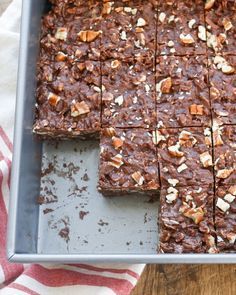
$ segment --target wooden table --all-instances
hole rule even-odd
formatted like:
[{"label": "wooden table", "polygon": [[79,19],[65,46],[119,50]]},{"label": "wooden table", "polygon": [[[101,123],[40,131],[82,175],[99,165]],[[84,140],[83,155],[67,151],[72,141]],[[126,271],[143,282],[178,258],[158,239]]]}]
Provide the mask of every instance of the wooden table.
[{"label": "wooden table", "polygon": [[137,285],[131,295],[236,295],[236,265],[147,265]]}]

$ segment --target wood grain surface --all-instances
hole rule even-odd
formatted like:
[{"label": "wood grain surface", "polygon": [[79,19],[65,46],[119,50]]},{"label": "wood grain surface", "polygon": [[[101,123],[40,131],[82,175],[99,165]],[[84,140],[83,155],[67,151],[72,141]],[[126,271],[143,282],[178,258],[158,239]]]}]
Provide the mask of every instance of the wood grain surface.
[{"label": "wood grain surface", "polygon": [[131,295],[236,295],[236,265],[147,265],[137,285]]}]

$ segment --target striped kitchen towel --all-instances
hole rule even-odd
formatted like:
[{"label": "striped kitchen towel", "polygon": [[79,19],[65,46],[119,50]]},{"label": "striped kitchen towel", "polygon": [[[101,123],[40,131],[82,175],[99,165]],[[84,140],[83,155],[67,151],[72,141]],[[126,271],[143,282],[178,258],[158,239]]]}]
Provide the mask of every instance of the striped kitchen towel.
[{"label": "striped kitchen towel", "polygon": [[51,294],[75,294],[84,295],[90,294],[94,295],[99,294],[129,294],[136,283],[145,265],[116,265],[87,265],[83,264],[67,265],[26,265],[9,263],[6,259],[6,231],[10,178],[11,162],[15,98],[16,80],[18,48],[21,4],[21,0],[14,0],[0,18],[0,100],[1,104],[0,109],[0,294],[6,295],[9,294],[19,295],[28,294],[40,294],[44,295]]}]

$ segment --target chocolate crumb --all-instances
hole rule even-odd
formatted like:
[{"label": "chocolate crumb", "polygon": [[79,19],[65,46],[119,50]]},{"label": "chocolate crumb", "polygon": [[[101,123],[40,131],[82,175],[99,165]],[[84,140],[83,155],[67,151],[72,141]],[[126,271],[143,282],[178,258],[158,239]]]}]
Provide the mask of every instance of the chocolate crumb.
[{"label": "chocolate crumb", "polygon": [[80,211],[79,213],[79,217],[82,221],[86,215],[89,214],[89,211]]}]

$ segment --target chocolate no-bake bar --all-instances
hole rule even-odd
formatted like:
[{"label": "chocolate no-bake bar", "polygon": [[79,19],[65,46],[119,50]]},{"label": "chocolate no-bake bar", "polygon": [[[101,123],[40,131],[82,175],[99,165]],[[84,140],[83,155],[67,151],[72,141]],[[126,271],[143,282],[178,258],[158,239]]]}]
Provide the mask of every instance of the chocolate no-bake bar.
[{"label": "chocolate no-bake bar", "polygon": [[101,63],[102,81],[102,126],[121,127],[140,127],[147,128],[156,126],[155,94],[154,90],[155,85],[154,60],[149,58],[141,60],[133,59],[126,60],[110,59]]},{"label": "chocolate no-bake bar", "polygon": [[217,238],[217,246],[220,252],[236,252],[236,199],[235,201],[236,195],[236,185],[227,185],[225,186],[218,186],[216,189],[215,223]]},{"label": "chocolate no-bake bar", "polygon": [[139,1],[134,1],[122,3],[114,1],[115,2],[106,2],[105,5],[111,4],[107,9],[107,13],[103,13],[103,19],[101,27],[102,32],[101,55],[102,61],[108,58],[123,59],[144,56],[154,56],[155,52],[156,44],[156,6],[149,1],[142,1],[142,5],[139,5]]},{"label": "chocolate no-bake bar", "polygon": [[228,125],[224,126],[220,126],[214,121],[213,128],[213,134],[214,156],[214,160],[215,178],[217,185],[221,185],[236,184],[236,126],[232,126]]},{"label": "chocolate no-bake bar", "polygon": [[215,239],[213,215],[213,201],[214,195],[212,185],[204,186],[197,185],[192,187],[190,186],[183,188],[173,188],[173,187],[161,190],[160,205],[159,228],[160,235],[159,248],[159,252],[164,253],[217,253],[217,249],[215,243]]},{"label": "chocolate no-bake bar", "polygon": [[180,127],[203,126],[209,126],[211,123],[210,102],[209,95],[208,79],[207,58],[204,56],[160,56],[156,58],[156,89],[157,111],[157,127]]},{"label": "chocolate no-bake bar", "polygon": [[160,187],[159,181],[158,164],[155,143],[155,135],[144,129],[121,129],[109,127],[101,130],[100,149],[99,181],[98,188],[104,195],[111,195],[131,193],[156,193]]},{"label": "chocolate no-bake bar", "polygon": [[157,55],[176,55],[197,54],[206,54],[206,32],[204,16],[204,1],[200,0],[171,0],[167,1],[160,1],[158,9],[157,39]]},{"label": "chocolate no-bake bar", "polygon": [[53,62],[45,58],[44,54],[41,54],[38,66],[38,72],[37,79],[38,83],[37,88],[36,118],[34,126],[34,132],[41,135],[55,137],[60,137],[97,136],[100,129],[101,103],[101,85],[100,62],[94,61],[76,62],[60,52],[56,56],[52,56]]},{"label": "chocolate no-bake bar", "polygon": [[209,70],[210,90],[210,94],[211,102],[212,106],[213,118],[217,119],[219,123],[226,124],[236,124],[236,70],[236,56],[223,56],[218,55],[209,57]]},{"label": "chocolate no-bake bar", "polygon": [[180,129],[176,128],[156,130],[158,153],[160,168],[160,175],[162,188],[175,187],[188,187],[196,185],[209,185],[213,183],[213,170],[212,151],[211,144],[212,146],[210,128],[205,128],[200,127],[196,128],[188,128]]},{"label": "chocolate no-bake bar", "polygon": [[236,54],[236,42],[235,38],[236,30],[236,2],[233,0],[222,1],[220,0],[214,1],[208,1],[209,3],[205,5],[206,11],[207,38],[207,45],[210,52],[218,54]]}]

